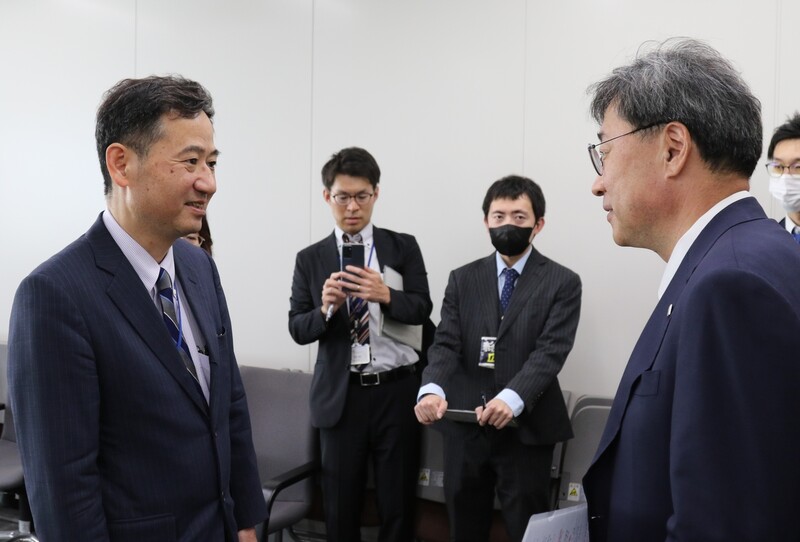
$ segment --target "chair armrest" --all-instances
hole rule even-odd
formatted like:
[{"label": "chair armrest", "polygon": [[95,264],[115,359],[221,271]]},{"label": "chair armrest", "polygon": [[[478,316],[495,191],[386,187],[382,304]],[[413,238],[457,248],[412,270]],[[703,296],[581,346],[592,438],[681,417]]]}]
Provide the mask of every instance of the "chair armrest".
[{"label": "chair armrest", "polygon": [[313,460],[282,473],[265,482],[261,487],[265,492],[265,496],[268,512],[270,512],[274,501],[278,493],[282,490],[302,480],[311,476],[316,470],[318,466],[318,460]]}]

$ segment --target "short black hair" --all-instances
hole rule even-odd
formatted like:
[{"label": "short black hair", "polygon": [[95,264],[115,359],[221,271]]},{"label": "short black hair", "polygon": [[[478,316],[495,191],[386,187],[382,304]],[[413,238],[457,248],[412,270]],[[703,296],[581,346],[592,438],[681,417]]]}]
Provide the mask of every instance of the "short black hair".
[{"label": "short black hair", "polygon": [[195,118],[203,111],[211,121],[214,115],[212,98],[206,89],[198,83],[179,76],[152,76],[140,79],[123,79],[105,93],[103,101],[98,109],[96,123],[96,145],[102,173],[104,178],[104,192],[107,196],[111,192],[112,181],[107,169],[105,154],[108,147],[115,142],[128,146],[141,156],[146,156],[151,146],[161,135],[161,119],[164,114],[171,113],[183,118]]},{"label": "short black hair", "polygon": [[778,143],[785,140],[792,139],[800,139],[800,113],[796,112],[793,116],[788,118],[787,122],[778,127],[774,132],[768,148],[767,157],[772,160],[774,154],[774,150]]},{"label": "short black hair", "polygon": [[545,199],[542,191],[539,185],[531,179],[525,177],[514,175],[509,175],[498,180],[493,183],[488,190],[484,199],[483,206],[484,217],[487,218],[490,207],[492,202],[498,199],[504,199],[515,200],[524,195],[528,197],[531,203],[534,214],[535,221],[537,221],[545,215]]},{"label": "short black hair", "polygon": [[329,191],[335,180],[336,176],[342,174],[354,177],[366,178],[374,189],[380,181],[380,169],[375,159],[369,152],[362,148],[356,147],[350,147],[341,150],[333,155],[323,167],[321,173],[323,185]]}]

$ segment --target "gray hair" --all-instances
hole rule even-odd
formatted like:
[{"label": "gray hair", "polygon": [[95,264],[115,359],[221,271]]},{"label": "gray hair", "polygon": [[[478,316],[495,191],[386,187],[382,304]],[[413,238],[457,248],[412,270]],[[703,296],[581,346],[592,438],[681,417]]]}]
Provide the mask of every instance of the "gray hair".
[{"label": "gray hair", "polygon": [[632,64],[614,69],[611,75],[589,87],[589,93],[594,93],[591,105],[591,113],[596,122],[601,123],[609,107],[614,106],[619,117],[637,127],[676,121],[685,125],[698,149],[700,155],[711,171],[722,173],[736,173],[749,177],[753,172],[761,155],[762,141],[761,105],[732,64],[711,47],[697,40],[672,38],[660,43],[649,42],[651,50],[643,45]]}]

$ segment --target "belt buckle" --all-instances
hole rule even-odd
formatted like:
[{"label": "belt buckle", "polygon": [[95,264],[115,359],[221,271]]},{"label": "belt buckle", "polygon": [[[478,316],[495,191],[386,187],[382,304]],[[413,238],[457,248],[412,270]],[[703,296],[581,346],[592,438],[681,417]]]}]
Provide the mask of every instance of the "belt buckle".
[{"label": "belt buckle", "polygon": [[360,386],[375,386],[380,384],[380,373],[359,373]]}]

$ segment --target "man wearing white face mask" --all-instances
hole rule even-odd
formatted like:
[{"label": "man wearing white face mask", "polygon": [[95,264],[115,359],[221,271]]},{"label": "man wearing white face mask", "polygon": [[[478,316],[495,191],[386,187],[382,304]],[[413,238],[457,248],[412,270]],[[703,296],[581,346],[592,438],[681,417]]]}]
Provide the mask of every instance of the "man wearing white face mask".
[{"label": "man wearing white face mask", "polygon": [[800,244],[800,113],[795,113],[787,122],[777,128],[774,133],[768,149],[768,157],[769,161],[766,166],[770,176],[770,193],[781,202],[787,214],[780,222],[795,238]]}]

